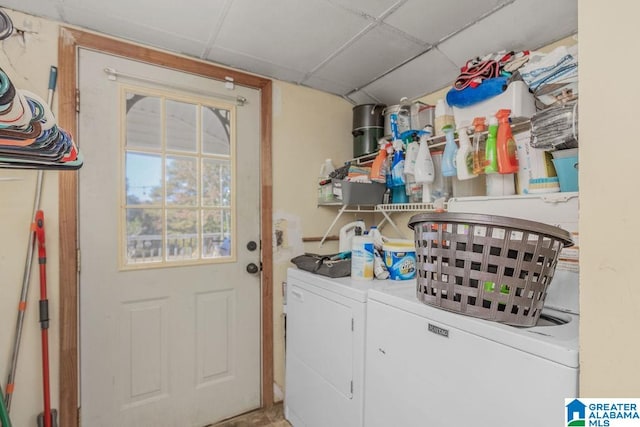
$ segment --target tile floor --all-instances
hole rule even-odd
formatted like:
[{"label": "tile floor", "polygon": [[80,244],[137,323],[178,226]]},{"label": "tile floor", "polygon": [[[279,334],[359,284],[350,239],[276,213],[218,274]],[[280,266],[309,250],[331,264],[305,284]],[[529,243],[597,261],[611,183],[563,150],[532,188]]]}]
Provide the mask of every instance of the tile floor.
[{"label": "tile floor", "polygon": [[215,424],[210,425],[206,427],[287,427],[291,427],[288,421],[284,420],[283,407],[282,403],[278,403],[271,408],[263,410],[258,410]]}]

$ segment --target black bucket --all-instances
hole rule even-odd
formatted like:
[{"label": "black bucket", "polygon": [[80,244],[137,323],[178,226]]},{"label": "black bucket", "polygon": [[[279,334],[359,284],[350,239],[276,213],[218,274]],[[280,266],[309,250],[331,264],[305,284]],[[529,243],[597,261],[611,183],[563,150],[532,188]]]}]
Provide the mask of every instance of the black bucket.
[{"label": "black bucket", "polygon": [[368,127],[366,128],[362,128],[352,131],[353,139],[353,154],[354,158],[374,153],[378,151],[378,142],[384,135],[384,127]]},{"label": "black bucket", "polygon": [[383,112],[386,106],[383,104],[363,104],[353,107],[353,125],[352,130],[357,130],[363,128],[371,128],[384,127],[384,117]]}]

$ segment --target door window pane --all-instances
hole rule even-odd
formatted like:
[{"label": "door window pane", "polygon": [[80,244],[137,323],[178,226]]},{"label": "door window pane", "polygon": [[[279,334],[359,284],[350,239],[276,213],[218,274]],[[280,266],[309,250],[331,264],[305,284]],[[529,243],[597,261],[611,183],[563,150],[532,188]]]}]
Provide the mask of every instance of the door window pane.
[{"label": "door window pane", "polygon": [[213,107],[203,106],[202,111],[202,133],[203,153],[208,154],[230,155],[230,119],[231,115],[229,110]]},{"label": "door window pane", "polygon": [[124,171],[122,178],[124,219],[124,266],[164,266],[216,261],[228,262],[234,260],[233,223],[234,214],[233,195],[235,162],[233,144],[235,140],[231,127],[235,114],[235,106],[222,107],[207,105],[186,96],[178,100],[165,95],[136,94],[128,88],[123,88],[127,114],[120,116],[125,118]]},{"label": "door window pane", "polygon": [[165,180],[166,184],[166,201],[167,205],[195,206],[197,203],[197,196],[198,192],[197,183],[197,162],[195,157],[182,157],[168,156],[166,160]]},{"label": "door window pane", "polygon": [[202,194],[203,198],[202,203],[204,207],[229,207],[231,203],[231,168],[229,160],[207,159],[203,159],[202,186]]},{"label": "door window pane", "polygon": [[162,209],[134,208],[130,208],[126,210],[126,264],[145,263],[156,263],[162,261]]},{"label": "door window pane", "polygon": [[197,105],[170,100],[166,100],[166,141],[168,150],[175,150],[195,153],[197,148]]},{"label": "door window pane", "polygon": [[203,238],[203,258],[214,258],[229,255],[228,248],[224,243],[223,222],[221,210],[204,210],[202,218]]},{"label": "door window pane", "polygon": [[162,156],[154,154],[131,152],[126,152],[126,167],[125,185],[126,191],[126,205],[158,204],[162,203],[163,194],[162,177]]},{"label": "door window pane", "polygon": [[171,209],[167,211],[167,260],[181,260],[198,259],[199,255],[199,243],[197,214],[197,210],[181,209]]},{"label": "door window pane", "polygon": [[126,147],[134,148],[160,149],[162,141],[161,128],[161,98],[150,96],[131,93],[126,93]]}]

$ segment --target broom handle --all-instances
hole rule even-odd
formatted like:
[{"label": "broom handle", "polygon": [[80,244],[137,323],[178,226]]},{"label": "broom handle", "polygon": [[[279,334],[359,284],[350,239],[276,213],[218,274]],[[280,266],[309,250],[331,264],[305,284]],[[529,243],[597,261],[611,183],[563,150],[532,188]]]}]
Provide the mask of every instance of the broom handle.
[{"label": "broom handle", "polygon": [[[6,389],[4,396],[4,402],[6,406],[6,412],[10,411],[12,397],[15,386],[15,380],[22,333],[27,302],[33,256],[36,238],[35,233],[30,227],[27,255],[24,268],[21,294],[18,309],[18,314],[12,350],[12,354]],[[40,168],[37,173],[36,182],[36,186],[31,224],[35,223],[36,215],[40,208],[44,171]],[[56,88],[57,76],[57,67],[51,65],[49,76],[48,92],[47,103],[51,109],[53,105],[53,94]]]}]

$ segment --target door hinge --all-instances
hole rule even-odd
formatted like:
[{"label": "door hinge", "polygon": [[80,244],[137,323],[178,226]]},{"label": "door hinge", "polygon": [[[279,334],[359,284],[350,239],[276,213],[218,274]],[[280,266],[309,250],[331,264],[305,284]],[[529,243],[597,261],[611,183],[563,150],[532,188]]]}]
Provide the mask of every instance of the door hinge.
[{"label": "door hinge", "polygon": [[353,379],[350,383],[350,393],[353,395],[354,390]]},{"label": "door hinge", "polygon": [[80,273],[80,269],[81,269],[80,265],[81,261],[81,252],[79,248],[76,251],[77,272],[78,273]]},{"label": "door hinge", "polygon": [[352,318],[351,321],[351,330],[354,331],[354,318]]},{"label": "door hinge", "polygon": [[75,95],[75,107],[76,113],[79,113],[80,111],[80,92],[78,88],[76,88]]}]

